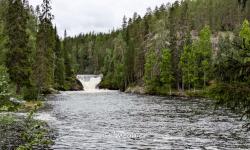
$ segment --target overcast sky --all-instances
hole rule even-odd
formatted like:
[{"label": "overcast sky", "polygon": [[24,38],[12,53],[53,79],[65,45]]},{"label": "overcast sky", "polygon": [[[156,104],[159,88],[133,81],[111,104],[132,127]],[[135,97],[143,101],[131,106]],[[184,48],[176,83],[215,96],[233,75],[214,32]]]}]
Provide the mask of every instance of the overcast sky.
[{"label": "overcast sky", "polygon": [[[145,14],[147,8],[150,7],[153,9],[157,6],[159,6],[164,3],[165,5],[169,2],[173,2],[176,0],[52,0],[52,7],[53,11],[52,12],[55,16],[54,22],[58,29],[59,34],[63,36],[64,29],[66,29],[69,35],[73,36],[82,33],[86,33],[91,31],[100,32],[107,32],[112,29],[115,28],[115,29],[120,27],[122,23],[122,19],[125,14],[128,17],[132,17],[133,13],[136,12],[142,16]],[[42,0],[29,0],[30,4],[35,5],[41,4]]]}]

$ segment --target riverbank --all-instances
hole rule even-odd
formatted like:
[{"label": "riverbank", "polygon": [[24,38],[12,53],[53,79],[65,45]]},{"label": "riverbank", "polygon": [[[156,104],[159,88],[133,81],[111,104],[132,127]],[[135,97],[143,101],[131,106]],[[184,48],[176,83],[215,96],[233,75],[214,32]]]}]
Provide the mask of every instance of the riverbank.
[{"label": "riverbank", "polygon": [[127,93],[140,94],[144,95],[148,95],[165,96],[182,97],[190,98],[193,97],[203,98],[207,98],[206,93],[207,92],[201,91],[203,90],[189,91],[190,90],[186,91],[182,91],[174,90],[170,92],[166,90],[163,89],[152,92],[148,92],[144,86],[140,86],[136,85],[138,86],[131,86],[127,88],[124,92]]},{"label": "riverbank", "polygon": [[26,102],[19,106],[16,112],[4,112],[0,113],[0,149],[8,149],[12,150],[17,149],[17,150],[44,149],[48,149],[53,143],[52,141],[53,137],[53,133],[52,131],[46,122],[34,119],[35,112],[38,110],[43,108],[44,104],[43,102],[39,101],[36,101],[32,102]]}]

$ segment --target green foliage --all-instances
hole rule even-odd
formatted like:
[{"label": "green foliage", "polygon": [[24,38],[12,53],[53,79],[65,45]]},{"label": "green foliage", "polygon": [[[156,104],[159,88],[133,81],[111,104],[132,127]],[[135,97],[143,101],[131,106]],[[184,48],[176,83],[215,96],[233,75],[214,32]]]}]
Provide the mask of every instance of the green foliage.
[{"label": "green foliage", "polygon": [[161,69],[160,76],[160,80],[163,85],[163,87],[165,87],[169,89],[170,94],[171,96],[171,85],[174,78],[173,77],[172,73],[171,58],[171,54],[169,49],[163,49],[162,52],[162,56],[160,66],[160,71]]},{"label": "green foliage", "polygon": [[194,44],[193,49],[195,57],[196,63],[195,61],[195,66],[198,67],[194,70],[198,71],[196,75],[194,76],[198,77],[198,82],[196,85],[198,84],[198,87],[201,87],[202,84],[201,84],[203,80],[203,88],[205,88],[209,79],[209,77],[211,73],[212,55],[212,51],[211,34],[210,27],[206,26],[200,31],[199,36],[199,40],[195,43]]},{"label": "green foliage", "polygon": [[54,79],[54,73],[55,55],[54,51],[55,45],[55,36],[53,27],[52,22],[53,16],[50,11],[51,11],[50,0],[44,0],[42,5],[42,12],[40,12],[39,19],[38,31],[36,39],[36,56],[34,68],[34,76],[36,85],[41,93],[48,90],[53,87]]},{"label": "green foliage", "polygon": [[222,105],[224,105],[230,108],[235,111],[242,113],[243,116],[246,115],[249,117],[250,117],[250,89],[248,85],[243,83],[238,83],[237,82],[229,84],[225,83],[219,83],[215,86],[211,87],[210,92],[210,96],[215,99],[217,100],[217,104]]},{"label": "green foliage", "polygon": [[65,68],[63,52],[60,39],[59,38],[57,34],[57,30],[55,28],[55,33],[54,33],[56,38],[55,41],[56,39],[55,48],[55,57],[56,55],[55,61],[54,78],[55,83],[55,87],[58,89],[64,89],[65,82],[64,84],[65,78]]},{"label": "green foliage", "polygon": [[156,52],[153,50],[151,50],[147,52],[146,56],[145,71],[144,78],[144,82],[148,91],[148,92],[152,93],[150,92],[155,92],[157,87],[158,87],[157,83],[159,83],[159,74],[157,74],[158,64]]},{"label": "green foliage", "polygon": [[39,121],[34,119],[34,111],[35,110],[31,111],[27,118],[23,118],[17,117],[13,115],[6,115],[0,116],[0,125],[1,129],[0,134],[1,141],[0,145],[0,149],[12,149],[23,150],[44,149],[49,149],[49,146],[53,144],[52,140],[51,139],[50,131],[48,126],[45,122]]},{"label": "green foliage", "polygon": [[31,101],[38,100],[38,93],[39,95],[38,91],[39,92],[36,86],[32,86],[24,88],[23,95],[24,95],[23,98],[24,100]]},{"label": "green foliage", "polygon": [[123,60],[122,56],[122,52],[118,50],[122,50],[118,47],[115,47],[115,51],[110,49],[107,49],[107,54],[104,60],[104,66],[102,69],[104,76],[103,80],[101,84],[101,87],[105,88],[118,89],[124,90],[125,83],[124,72],[125,69],[123,63],[122,65]]},{"label": "green foliage", "polygon": [[13,116],[9,115],[2,115],[4,116],[0,116],[0,124],[3,125],[9,125],[13,123],[14,123],[15,119]]},{"label": "green foliage", "polygon": [[[66,32],[63,40],[60,39],[55,28],[52,23],[53,16],[51,12],[50,0],[43,0],[41,7],[41,11],[36,12],[27,6],[27,1],[15,0],[0,0],[0,65],[6,64],[11,81],[16,84],[16,91],[19,95],[21,90],[25,100],[31,100],[36,99],[42,93],[48,93],[54,88],[62,90],[70,90],[75,83],[75,75],[78,73],[85,74],[103,74],[104,76],[101,86],[107,88],[124,90],[131,85],[145,85],[149,93],[166,93],[171,90],[179,91],[181,84],[184,91],[186,88],[200,91],[205,90],[210,83],[220,83],[224,85],[218,85],[219,90],[223,86],[227,86],[233,93],[227,93],[223,89],[221,95],[234,94],[231,85],[235,88],[237,86],[241,87],[235,94],[240,94],[249,88],[250,80],[249,72],[250,56],[250,26],[247,20],[244,21],[239,33],[232,33],[225,36],[220,36],[218,43],[215,36],[222,31],[237,31],[241,22],[246,18],[250,17],[249,1],[240,1],[240,4],[244,6],[244,11],[241,10],[236,0],[222,0],[218,1],[212,0],[186,0],[165,5],[158,7],[154,10],[148,9],[146,15],[142,17],[135,13],[132,18],[128,19],[124,16],[122,28],[108,33],[91,33],[83,34],[73,37],[69,37]],[[0,80],[5,81],[1,86],[8,86],[7,78]],[[230,101],[228,97],[223,97],[226,101]],[[240,101],[239,105],[245,104]]]},{"label": "green foliage", "polygon": [[5,20],[6,22],[5,18],[6,19],[5,15],[7,8],[7,2],[9,1],[5,0],[1,0],[0,3],[0,65],[4,65],[5,63],[5,56],[7,49],[6,50],[6,45],[7,39],[5,31]]},{"label": "green foliage", "polygon": [[243,43],[246,47],[246,48],[250,49],[250,26],[248,20],[244,20],[241,30],[239,34],[240,36],[244,41],[244,43]]},{"label": "green foliage", "polygon": [[26,119],[25,124],[25,128],[23,132],[21,133],[21,137],[24,142],[25,143],[19,146],[18,146],[17,150],[31,150],[35,148],[36,147],[40,147],[44,149],[47,149],[49,145],[53,144],[53,143],[49,137],[49,132],[47,124],[45,122],[34,120],[34,112],[36,110],[34,110],[32,111],[31,111]]},{"label": "green foliage", "polygon": [[72,82],[72,79],[74,79],[74,71],[73,64],[72,60],[73,58],[71,54],[71,49],[70,40],[71,39],[67,38],[66,33],[65,35],[64,39],[65,38],[63,42],[63,51],[64,57],[63,55],[64,60],[65,72],[65,80],[69,81],[67,82]]},{"label": "green foliage", "polygon": [[16,85],[16,93],[20,95],[21,89],[22,87],[27,86],[30,84],[31,67],[31,62],[28,60],[30,60],[31,52],[28,46],[28,34],[26,33],[27,25],[27,12],[25,4],[22,0],[11,0],[10,2],[9,0],[6,16],[6,22],[7,26],[5,26],[8,39],[7,47],[8,49],[6,57],[6,66],[7,66],[11,81],[15,83]]},{"label": "green foliage", "polygon": [[[240,31],[240,37],[235,36],[234,41],[230,40],[229,36],[226,36],[223,40],[223,37],[220,41],[220,50],[217,57],[217,60],[214,67],[214,73],[215,77],[219,83],[213,86],[210,90],[210,96],[218,100],[218,104],[224,105],[232,109],[245,115],[250,116],[250,101],[249,97],[250,89],[249,78],[250,70],[249,72],[248,50],[248,46],[250,34],[250,29],[248,21],[245,20]],[[243,40],[236,40],[241,39]]]},{"label": "green foliage", "polygon": [[182,76],[183,88],[185,88],[185,86],[184,84],[188,85],[188,89],[191,90],[191,88],[193,88],[195,89],[197,81],[197,67],[195,59],[195,54],[191,45],[188,45],[184,47],[184,51],[181,56],[180,62],[180,66],[182,70]]},{"label": "green foliage", "polygon": [[[52,22],[53,16],[51,12],[50,0],[44,0],[42,5],[36,11],[28,5],[28,0],[15,0],[0,0],[0,53],[1,51],[0,60],[0,65],[4,65],[7,67],[11,83],[15,84],[16,94],[21,98],[22,95],[25,100],[33,100],[37,98],[39,94],[43,93],[45,91],[51,91],[51,88],[64,89],[66,85],[65,61],[63,48],[61,47],[62,43],[57,33],[56,28],[54,28]],[[71,86],[75,78],[73,74],[68,78],[67,85]],[[75,73],[76,65],[72,65],[75,70],[69,69],[71,71]],[[69,60],[73,59],[73,56],[66,59]],[[69,62],[70,66],[73,62]]]},{"label": "green foliage", "polygon": [[240,39],[241,37],[243,41],[242,42],[243,46],[242,44],[243,52],[241,54],[241,55],[243,58],[243,63],[250,63],[250,25],[248,21],[249,20],[244,20],[241,30],[239,36],[240,34]]}]

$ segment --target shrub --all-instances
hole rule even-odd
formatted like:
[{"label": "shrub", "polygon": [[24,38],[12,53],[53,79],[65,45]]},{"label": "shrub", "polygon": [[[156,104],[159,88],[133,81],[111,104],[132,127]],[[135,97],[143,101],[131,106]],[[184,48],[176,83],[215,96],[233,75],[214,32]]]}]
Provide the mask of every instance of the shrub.
[{"label": "shrub", "polygon": [[217,104],[220,105],[224,105],[233,110],[244,114],[245,115],[250,116],[250,88],[247,84],[241,83],[233,83],[229,84],[225,83],[220,83],[210,88],[209,92],[209,96],[217,100]]},{"label": "shrub", "polygon": [[37,100],[38,96],[38,90],[35,86],[31,86],[31,87],[24,88],[24,92],[23,90],[24,94],[24,98],[23,96],[24,100],[30,101],[31,100]]}]

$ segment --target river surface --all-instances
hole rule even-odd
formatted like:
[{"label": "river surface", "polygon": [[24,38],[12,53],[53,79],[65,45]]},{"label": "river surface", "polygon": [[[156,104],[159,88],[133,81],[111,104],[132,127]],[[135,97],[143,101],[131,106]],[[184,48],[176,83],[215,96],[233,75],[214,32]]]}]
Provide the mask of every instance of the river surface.
[{"label": "river surface", "polygon": [[53,108],[40,113],[40,118],[48,121],[52,128],[56,129],[57,137],[55,140],[55,144],[52,148],[58,150],[66,150],[105,149],[109,150],[116,149],[160,149],[164,150],[171,149],[199,149],[204,150],[227,149],[235,150],[240,149],[250,149],[250,133],[246,132],[242,127],[246,122],[240,120],[241,117],[222,108],[218,110],[214,110],[212,102],[207,100],[171,98],[152,96],[146,96],[127,94],[116,91],[100,91],[98,92],[66,92],[48,97],[48,103]]}]

